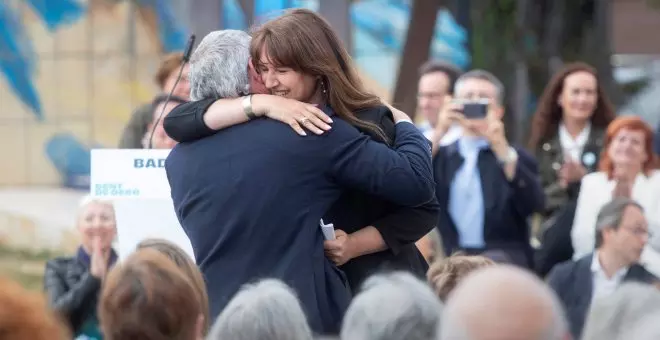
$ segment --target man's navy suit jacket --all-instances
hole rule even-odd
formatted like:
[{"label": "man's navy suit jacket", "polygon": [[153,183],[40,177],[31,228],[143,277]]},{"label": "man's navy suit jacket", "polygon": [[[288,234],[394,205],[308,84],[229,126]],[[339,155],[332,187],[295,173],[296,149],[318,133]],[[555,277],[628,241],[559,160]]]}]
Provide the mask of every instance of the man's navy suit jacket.
[{"label": "man's navy suit jacket", "polygon": [[337,332],[351,297],[343,275],[324,255],[323,238],[318,222],[337,198],[345,187],[353,187],[402,205],[417,206],[433,199],[434,190],[429,143],[413,125],[408,123],[397,124],[394,150],[372,140],[344,121],[335,116],[331,131],[321,135],[299,136],[286,125],[272,120],[262,119],[228,128],[201,140],[177,145],[166,159],[166,169],[177,217],[191,241],[197,261],[207,281],[212,318],[218,315],[243,284],[263,278],[279,278],[296,291],[313,330],[324,334]]},{"label": "man's navy suit jacket", "polygon": [[[528,217],[544,206],[544,195],[539,176],[536,160],[527,152],[520,148],[516,148],[519,157],[517,162],[515,176],[511,181],[507,180],[501,165],[494,154],[490,149],[485,149],[480,152],[477,163],[481,180],[484,205],[484,221],[483,232],[487,250],[500,250],[507,256],[509,261],[524,267],[532,268],[532,251],[529,241],[529,226],[527,222]],[[458,141],[447,146],[441,147],[433,160],[436,185],[436,195],[441,208],[438,225],[446,255],[450,255],[454,252],[460,250],[458,230],[449,212],[449,205],[451,185],[464,160],[458,149]]]},{"label": "man's navy suit jacket", "polygon": [[[593,295],[593,273],[591,269],[593,257],[593,252],[576,261],[570,260],[556,265],[549,273],[547,279],[548,284],[557,294],[565,310],[572,334],[575,339],[579,339],[586,321],[591,304]],[[658,279],[639,264],[631,265],[622,282],[630,282],[630,281],[650,284],[657,283]]]}]

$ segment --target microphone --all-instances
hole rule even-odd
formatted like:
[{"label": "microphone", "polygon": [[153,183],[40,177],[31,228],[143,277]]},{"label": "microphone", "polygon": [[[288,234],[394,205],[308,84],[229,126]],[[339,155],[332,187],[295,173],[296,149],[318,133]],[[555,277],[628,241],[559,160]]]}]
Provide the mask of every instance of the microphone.
[{"label": "microphone", "polygon": [[183,59],[178,72],[177,78],[173,86],[167,96],[162,109],[154,123],[151,130],[147,149],[153,149],[153,139],[156,128],[162,118],[166,107],[173,94],[174,90],[178,84],[182,76],[183,69],[190,59],[196,37],[193,33],[189,39],[185,50],[184,51]]}]

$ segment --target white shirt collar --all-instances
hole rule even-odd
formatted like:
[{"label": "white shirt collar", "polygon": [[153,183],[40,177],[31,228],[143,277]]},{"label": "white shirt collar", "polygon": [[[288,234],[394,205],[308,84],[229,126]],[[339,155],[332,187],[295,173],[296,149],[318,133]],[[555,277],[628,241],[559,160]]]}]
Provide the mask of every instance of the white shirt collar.
[{"label": "white shirt collar", "polygon": [[582,153],[583,149],[587,142],[591,131],[591,124],[592,123],[588,122],[578,136],[574,139],[567,130],[564,124],[562,122],[559,126],[559,132],[558,130],[559,139],[562,149],[570,153],[570,156],[575,160],[579,161]]},{"label": "white shirt collar", "polygon": [[[598,255],[598,251],[595,251],[592,258],[591,269],[592,273],[597,274],[602,274],[606,278],[608,277],[601,265]],[[630,266],[628,266],[621,268],[615,273],[613,277],[608,280],[622,280],[628,271]]]}]

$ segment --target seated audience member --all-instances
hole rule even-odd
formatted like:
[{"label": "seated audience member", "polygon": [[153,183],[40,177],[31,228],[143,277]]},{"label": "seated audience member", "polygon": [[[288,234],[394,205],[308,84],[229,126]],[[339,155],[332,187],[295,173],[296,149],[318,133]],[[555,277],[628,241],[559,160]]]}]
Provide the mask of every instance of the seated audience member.
[{"label": "seated audience member", "polygon": [[637,323],[647,315],[657,314],[660,313],[660,292],[653,286],[630,282],[622,284],[611,296],[595,301],[590,310],[583,333],[582,340],[622,340],[629,339],[640,340],[637,338],[624,337],[626,332],[631,329],[636,327]]},{"label": "seated audience member", "polygon": [[178,143],[171,138],[170,138],[163,127],[163,119],[177,106],[188,101],[180,97],[176,97],[172,96],[167,102],[167,95],[157,96],[152,105],[152,119],[148,125],[148,128],[142,139],[142,148],[149,148],[151,143],[151,147],[155,149],[171,149]]},{"label": "seated audience member", "polygon": [[67,340],[72,339],[66,328],[52,311],[48,307],[46,302],[41,295],[26,290],[17,283],[5,278],[0,277],[0,339],[5,340]]},{"label": "seated audience member", "polygon": [[429,283],[441,300],[445,302],[449,294],[468,274],[480,268],[495,265],[495,262],[488,258],[480,256],[468,256],[456,254],[442,260],[432,263],[427,274],[427,278]]},{"label": "seated audience member", "polygon": [[[462,136],[454,143],[440,147],[433,160],[436,195],[441,207],[438,228],[442,237],[444,251],[448,255],[459,250],[474,256],[487,251],[498,250],[505,253],[513,264],[528,268],[532,266],[532,250],[530,244],[528,217],[543,207],[544,195],[539,179],[536,161],[530,154],[521,148],[514,148],[506,138],[502,121],[504,110],[503,104],[504,88],[501,82],[490,73],[482,70],[473,70],[464,74],[456,81],[454,96],[463,103],[453,103],[445,106],[443,113],[462,126]],[[487,100],[489,107],[482,112],[477,110],[465,112],[464,103],[479,104]]]},{"label": "seated audience member", "polygon": [[[190,86],[188,77],[189,71],[189,66],[185,65],[181,75],[181,79],[176,83],[180,67],[183,62],[183,53],[178,52],[167,55],[163,58],[155,77],[155,81],[158,86],[161,93],[166,95],[173,90],[173,95],[188,101],[190,94]],[[152,101],[139,107],[132,113],[129,120],[122,133],[119,144],[119,148],[138,149],[143,147],[143,143],[144,135],[150,131],[149,124],[152,121],[154,106]]]},{"label": "seated audience member", "polygon": [[272,340],[312,340],[312,333],[300,303],[294,292],[280,280],[266,279],[254,284],[247,284],[234,296],[214,323],[207,340],[223,340],[227,339],[238,340],[267,339]]},{"label": "seated audience member", "polygon": [[153,249],[163,254],[176,264],[192,282],[197,292],[200,301],[202,305],[204,320],[204,326],[203,333],[206,334],[208,330],[210,321],[209,312],[207,288],[204,278],[198,267],[192,259],[185,251],[175,244],[163,239],[147,239],[137,244],[137,250],[144,249]]},{"label": "seated audience member", "polygon": [[652,314],[648,314],[644,316],[634,324],[634,326],[622,330],[621,335],[617,340],[626,340],[630,339],[639,340],[655,340],[660,339],[660,327],[658,327],[658,320],[660,320],[660,313],[656,312]]},{"label": "seated audience member", "polygon": [[[574,252],[573,259],[577,260],[594,251],[595,241],[594,227],[598,212],[604,205],[614,197],[626,197],[634,199],[643,208],[648,222],[652,227],[660,221],[660,171],[656,170],[657,164],[657,157],[653,154],[651,145],[653,136],[652,130],[641,118],[634,116],[621,116],[612,122],[607,129],[604,151],[599,167],[600,171],[587,175],[583,178],[577,204],[571,235]],[[645,248],[641,258],[641,263],[657,276],[660,272],[660,254],[649,246]]]},{"label": "seated audience member", "polygon": [[132,254],[110,272],[104,284],[99,305],[99,318],[105,340],[164,340],[203,340],[203,305],[190,278],[166,256],[154,249],[141,249]]},{"label": "seated audience member", "polygon": [[443,311],[441,340],[570,340],[570,335],[562,307],[553,292],[535,275],[519,268],[507,265],[499,265],[480,269],[467,276],[450,295]]},{"label": "seated audience member", "polygon": [[74,257],[60,257],[47,262],[44,275],[44,288],[51,306],[66,322],[76,337],[81,336],[93,339],[101,339],[96,313],[98,297],[103,282],[109,269],[113,266],[117,259],[117,255],[112,248],[112,243],[116,235],[116,224],[114,208],[110,202],[97,200],[87,196],[81,202],[76,223],[77,230],[81,238],[81,244]]},{"label": "seated audience member", "polygon": [[427,285],[408,273],[400,272],[395,272],[390,274],[373,276],[365,281],[362,291],[354,298],[345,315],[340,335],[342,340],[420,340],[437,339],[440,329],[440,320],[442,309],[442,304]]},{"label": "seated audience member", "polygon": [[640,204],[628,198],[618,197],[603,206],[598,215],[595,224],[596,251],[579,259],[562,263],[555,266],[548,276],[548,284],[556,291],[566,310],[573,336],[579,339],[589,309],[593,302],[611,295],[622,282],[635,281],[646,283],[652,283],[657,282],[657,278],[638,263],[648,237],[648,225]]}]

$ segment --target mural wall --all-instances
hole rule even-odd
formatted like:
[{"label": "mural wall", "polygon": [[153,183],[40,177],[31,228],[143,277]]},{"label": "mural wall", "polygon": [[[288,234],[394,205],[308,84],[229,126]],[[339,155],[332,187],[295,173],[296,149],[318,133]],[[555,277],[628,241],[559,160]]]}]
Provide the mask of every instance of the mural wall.
[{"label": "mural wall", "polygon": [[[93,147],[116,147],[121,132],[133,109],[153,98],[156,88],[152,79],[162,53],[182,50],[187,42],[187,28],[190,0],[0,0],[0,151],[3,161],[0,165],[0,186],[61,185],[85,189],[88,185],[89,163],[89,149]],[[363,0],[355,2],[351,9],[354,35],[354,58],[368,87],[386,99],[396,80],[396,71],[410,15],[409,0]],[[449,60],[462,68],[469,63],[469,56],[463,47],[467,34],[446,11],[440,11],[431,57]],[[255,0],[255,15],[258,21],[266,20],[291,7],[303,7],[318,10],[318,0]],[[224,0],[223,18],[226,28],[245,29],[245,19],[237,0]]]},{"label": "mural wall", "polygon": [[85,182],[73,183],[89,171],[89,147],[97,145],[111,147],[116,145],[122,128],[134,107],[151,99],[156,91],[152,78],[158,63],[160,51],[180,49],[185,42],[185,34],[176,24],[167,0],[140,1],[136,4],[114,0],[81,1],[77,0],[3,0],[0,4],[0,150],[3,160],[0,166],[0,186],[73,184],[84,186]]}]

